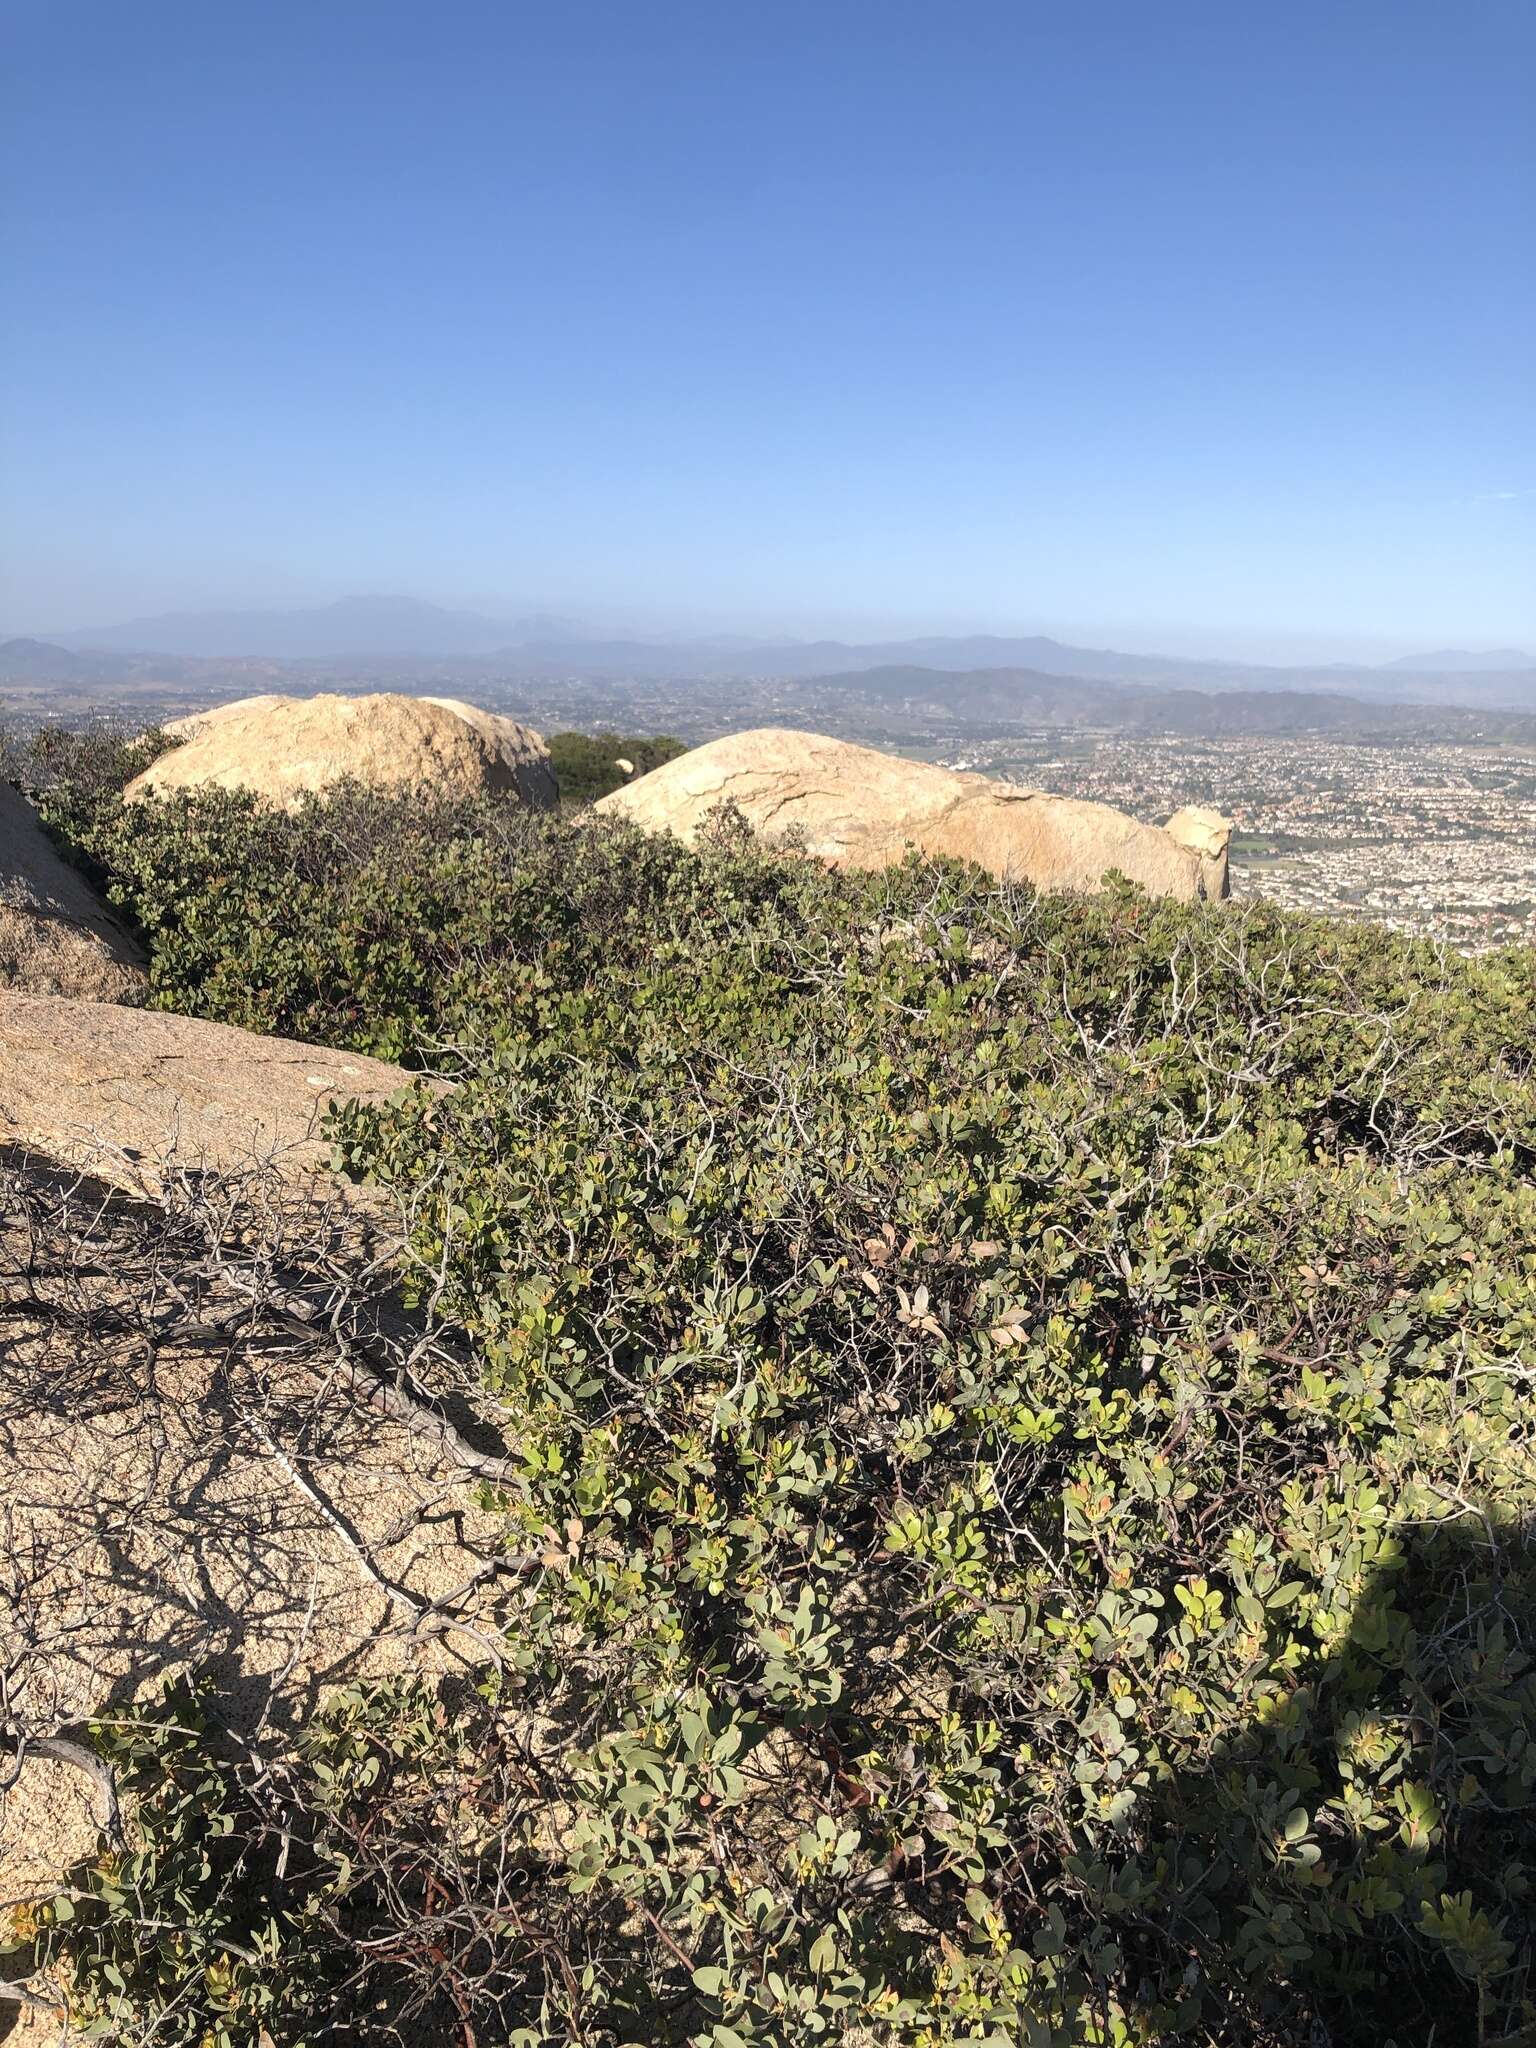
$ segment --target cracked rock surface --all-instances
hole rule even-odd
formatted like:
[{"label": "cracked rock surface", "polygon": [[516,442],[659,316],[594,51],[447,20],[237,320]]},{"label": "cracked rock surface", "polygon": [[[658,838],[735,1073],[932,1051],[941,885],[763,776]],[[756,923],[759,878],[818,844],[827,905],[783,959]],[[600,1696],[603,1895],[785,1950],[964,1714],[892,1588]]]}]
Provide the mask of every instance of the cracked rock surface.
[{"label": "cracked rock surface", "polygon": [[141,1191],[157,1187],[169,1159],[185,1170],[229,1170],[277,1160],[288,1178],[312,1175],[329,1165],[329,1148],[317,1135],[320,1119],[332,1100],[386,1098],[415,1078],[387,1061],[252,1034],[236,1027],[163,1013],[0,991],[0,1144],[90,1171],[120,1187]]}]

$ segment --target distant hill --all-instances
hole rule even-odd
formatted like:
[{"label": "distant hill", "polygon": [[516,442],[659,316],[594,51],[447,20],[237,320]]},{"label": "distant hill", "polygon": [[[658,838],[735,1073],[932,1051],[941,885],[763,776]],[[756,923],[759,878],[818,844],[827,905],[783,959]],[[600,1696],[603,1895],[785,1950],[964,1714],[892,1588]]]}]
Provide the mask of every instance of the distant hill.
[{"label": "distant hill", "polygon": [[83,654],[49,642],[27,637],[15,637],[0,643],[0,684],[44,683],[84,684],[114,680],[125,665],[107,656]]},{"label": "distant hill", "polygon": [[640,676],[794,678],[824,674],[837,669],[911,665],[958,671],[991,668],[1029,668],[1054,675],[1152,681],[1183,674],[1222,674],[1221,667],[1170,657],[1148,657],[1075,647],[1044,636],[1010,637],[975,635],[927,637],[876,643],[773,640],[752,642],[724,636],[702,640],[615,638],[611,639],[534,637],[503,645],[497,657],[520,672],[587,670]]},{"label": "distant hill", "polygon": [[97,694],[139,696],[165,687],[198,689],[218,693],[250,693],[288,679],[293,670],[279,663],[244,656],[210,660],[164,653],[132,654],[74,648],[33,637],[15,637],[0,643],[0,686],[48,687],[62,698]]},{"label": "distant hill", "polygon": [[1536,670],[1536,655],[1512,648],[1491,651],[1439,650],[1428,654],[1403,657],[1381,665],[1386,672],[1410,672],[1420,674],[1475,674],[1493,671],[1502,673]]},{"label": "distant hill", "polygon": [[754,645],[616,639],[532,640],[502,647],[493,660],[498,673],[527,680],[577,676],[705,681],[782,679],[791,683],[832,674],[905,669],[957,673],[1026,673],[1063,680],[1184,688],[1205,694],[1342,696],[1503,712],[1536,713],[1536,672],[1524,670],[1460,674],[1354,668],[1271,667],[1081,648],[1046,637],[943,636],[884,643],[764,642]]},{"label": "distant hill", "polygon": [[1048,675],[1093,677],[1108,680],[1155,680],[1175,671],[1198,671],[1210,665],[1175,657],[1129,655],[1114,650],[1081,648],[1044,636],[1010,637],[975,635],[922,637],[903,641],[854,645],[834,641],[759,648],[757,657],[765,659],[778,654],[804,674],[824,665],[823,657],[855,656],[858,667],[880,667],[895,664],[961,671],[989,669],[1032,670]]},{"label": "distant hill", "polygon": [[1413,733],[1430,731],[1536,740],[1536,715],[1365,701],[1333,690],[1198,690],[1056,677],[1028,669],[983,669],[960,673],[913,666],[889,666],[804,679],[795,691],[809,705],[829,699],[869,705],[872,715],[922,724],[1094,727],[1141,734],[1172,733],[1203,737],[1280,735],[1295,732]]}]

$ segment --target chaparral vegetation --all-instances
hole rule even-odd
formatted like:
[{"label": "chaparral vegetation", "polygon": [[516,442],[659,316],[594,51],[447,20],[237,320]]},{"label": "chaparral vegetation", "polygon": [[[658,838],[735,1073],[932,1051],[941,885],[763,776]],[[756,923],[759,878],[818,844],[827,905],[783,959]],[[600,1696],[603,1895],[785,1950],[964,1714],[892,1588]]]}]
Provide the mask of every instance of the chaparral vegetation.
[{"label": "chaparral vegetation", "polygon": [[454,1331],[506,1454],[468,1487],[503,1523],[507,1592],[496,1635],[457,1673],[348,1684],[274,1758],[229,1735],[216,1674],[194,1671],[95,1732],[124,1804],[124,1832],[16,1918],[13,1962],[62,1971],[80,2029],[127,2041],[241,2048],[368,2040],[750,2048],[825,2040],[931,2048],[1187,2043],[1485,2048],[1536,2038],[1536,955],[1516,949],[1476,957],[1263,906],[1170,905],[1114,883],[1096,898],[1045,896],[942,862],[856,875],[755,847],[727,816],[697,849],[575,816],[342,792],[284,815],[219,791],[124,808],[122,750],[55,740],[22,766],[52,831],[145,942],[153,1005],[392,1058],[455,1084],[333,1117],[337,1157],[410,1218],[404,1306]]}]

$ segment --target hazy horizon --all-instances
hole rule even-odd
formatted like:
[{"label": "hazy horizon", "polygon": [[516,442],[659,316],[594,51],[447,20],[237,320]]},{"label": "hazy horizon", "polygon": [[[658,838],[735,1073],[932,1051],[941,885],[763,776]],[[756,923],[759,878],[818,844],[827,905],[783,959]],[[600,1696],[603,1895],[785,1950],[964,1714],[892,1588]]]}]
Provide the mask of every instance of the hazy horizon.
[{"label": "hazy horizon", "polygon": [[[424,595],[418,591],[340,590],[304,600],[176,604],[133,613],[49,623],[0,621],[0,640],[15,636],[59,642],[119,628],[139,619],[300,613],[359,600],[419,604],[455,613],[474,613],[516,628],[547,620],[549,638],[704,641],[717,636],[758,643],[832,641],[862,643],[940,638],[1049,638],[1074,646],[1133,654],[1280,666],[1375,666],[1404,657],[1452,648],[1476,654],[1504,647],[1529,654],[1531,648],[1449,630],[1436,639],[1334,634],[1293,630],[1226,632],[1192,622],[1161,625],[1061,620],[1043,616],[933,619],[915,615],[842,613],[809,622],[776,625],[772,620],[687,614],[650,617],[609,611],[574,600],[566,602]],[[231,646],[217,651],[237,656],[242,650]]]},{"label": "hazy horizon", "polygon": [[909,0],[876,12],[793,1],[761,15],[674,0],[641,14],[610,0],[550,11],[453,0],[428,14],[402,0],[116,6],[103,0],[17,0],[2,31],[5,308],[0,315],[0,631],[76,633],[168,611],[302,608],[367,591],[495,613],[555,612],[600,630],[866,639],[977,631],[1245,661],[1332,663],[1536,643],[1536,409],[1530,372],[1536,155],[1525,90],[1536,63],[1536,12],[1507,0],[1454,16],[1430,0],[1306,1],[1273,17],[1198,0],[1088,11],[988,0],[954,14]]}]

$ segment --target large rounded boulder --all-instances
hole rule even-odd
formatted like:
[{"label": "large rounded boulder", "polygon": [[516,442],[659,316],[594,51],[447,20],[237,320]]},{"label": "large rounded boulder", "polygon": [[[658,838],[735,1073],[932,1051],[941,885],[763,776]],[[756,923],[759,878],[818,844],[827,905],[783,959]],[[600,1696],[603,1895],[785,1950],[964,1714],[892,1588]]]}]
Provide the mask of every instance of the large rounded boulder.
[{"label": "large rounded boulder", "polygon": [[0,988],[111,1003],[134,999],[146,984],[143,954],[97,899],[82,875],[59,857],[30,803],[9,784],[0,783]]},{"label": "large rounded boulder", "polygon": [[720,805],[733,805],[760,836],[772,842],[788,841],[832,864],[875,869],[898,862],[909,848],[977,863],[1001,879],[1028,882],[1044,890],[1095,891],[1113,869],[1155,893],[1186,901],[1225,895],[1228,822],[1212,811],[1186,815],[1180,834],[1144,823],[1106,805],[1034,791],[806,732],[771,728],[747,731],[698,747],[600,800],[594,810],[692,840]]},{"label": "large rounded boulder", "polygon": [[263,694],[176,721],[168,730],[180,742],[127,785],[128,799],[204,787],[248,790],[274,804],[289,807],[346,779],[383,791],[419,790],[454,796],[504,793],[538,809],[554,807],[558,791],[547,748],[539,733],[513,720],[457,702],[381,693],[356,696],[324,694],[306,698]]}]

